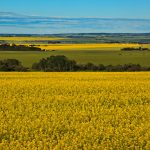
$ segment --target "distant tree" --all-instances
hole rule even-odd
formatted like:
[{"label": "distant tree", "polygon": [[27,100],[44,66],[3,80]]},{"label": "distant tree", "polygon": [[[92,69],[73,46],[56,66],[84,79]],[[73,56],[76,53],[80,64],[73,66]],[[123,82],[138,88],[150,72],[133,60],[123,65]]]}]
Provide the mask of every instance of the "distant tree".
[{"label": "distant tree", "polygon": [[0,62],[0,71],[27,71],[27,68],[23,67],[20,61],[19,61],[15,59],[6,59],[1,61]]},{"label": "distant tree", "polygon": [[136,48],[132,47],[128,47],[120,49],[123,51],[149,51],[150,49],[148,48],[144,48],[140,47]]},{"label": "distant tree", "polygon": [[99,72],[100,71],[104,71],[106,68],[103,64],[99,64],[98,67]]},{"label": "distant tree", "polygon": [[1,44],[0,47],[0,51],[41,51],[41,48],[36,47],[32,46],[20,45],[11,44],[13,45],[7,44]]},{"label": "distant tree", "polygon": [[37,63],[33,64],[32,69],[44,71],[59,71],[57,72],[66,71],[75,71],[77,66],[76,62],[73,60],[68,59],[67,57],[62,55],[57,55],[59,56],[51,56],[45,59],[46,58],[41,59],[39,63]]},{"label": "distant tree", "polygon": [[34,70],[51,72],[56,71],[56,72],[67,71],[104,71],[113,72],[120,71],[118,72],[129,71],[150,71],[150,68],[146,67],[142,67],[138,64],[133,64],[117,65],[109,65],[105,66],[102,64],[98,65],[92,64],[94,63],[81,64],[77,64],[76,61],[68,59],[67,57],[62,55],[57,55],[59,56],[49,56],[51,57],[41,59],[38,63],[34,63],[32,66],[33,71]]},{"label": "distant tree", "polygon": [[85,70],[90,71],[98,71],[98,66],[97,66],[92,63],[89,63],[85,64]]},{"label": "distant tree", "polygon": [[105,67],[105,70],[109,72],[114,71],[113,66],[111,65],[109,65]]},{"label": "distant tree", "polygon": [[138,64],[126,64],[123,66],[125,71],[142,71],[142,67]]}]

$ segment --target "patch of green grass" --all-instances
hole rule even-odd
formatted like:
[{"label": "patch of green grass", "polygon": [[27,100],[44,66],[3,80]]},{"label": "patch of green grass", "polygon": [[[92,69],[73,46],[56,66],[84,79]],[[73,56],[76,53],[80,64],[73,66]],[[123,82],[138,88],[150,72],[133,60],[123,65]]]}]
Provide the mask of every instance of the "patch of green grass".
[{"label": "patch of green grass", "polygon": [[146,67],[150,66],[150,51],[145,51],[141,52],[137,51],[131,52],[132,51],[127,52],[119,51],[113,50],[115,51],[109,51],[91,50],[80,50],[76,51],[74,50],[70,51],[66,50],[62,51],[58,50],[60,51],[55,51],[39,52],[35,52],[31,51],[27,52],[23,51],[19,52],[14,52],[6,51],[8,52],[1,51],[0,54],[0,60],[11,58],[17,59],[21,61],[25,67],[31,67],[33,63],[38,62],[40,59],[48,57],[52,55],[64,55],[70,58],[75,60],[79,63],[85,64],[86,63],[91,62],[95,64],[113,65],[124,64],[130,63],[139,64]]}]

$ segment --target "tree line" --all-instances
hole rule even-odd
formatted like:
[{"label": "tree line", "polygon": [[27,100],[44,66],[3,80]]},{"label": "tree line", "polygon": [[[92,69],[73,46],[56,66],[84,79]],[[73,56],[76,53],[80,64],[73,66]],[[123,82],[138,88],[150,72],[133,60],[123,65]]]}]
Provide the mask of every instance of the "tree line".
[{"label": "tree line", "polygon": [[65,56],[63,55],[59,55],[55,56],[51,56],[46,58],[41,59],[38,63],[34,63],[31,68],[24,67],[20,61],[16,59],[10,59],[0,60],[0,71],[21,71],[19,72],[33,71],[52,72],[70,72],[85,71],[85,72],[89,71],[100,72],[98,71],[115,72],[119,72],[138,71],[150,71],[150,67],[142,67],[141,65],[137,64],[132,64],[116,65],[117,66],[111,65],[104,65],[102,64],[96,65],[92,63],[82,64],[76,64],[78,63],[74,60],[71,60]]},{"label": "tree line", "polygon": [[21,45],[11,44],[13,45],[7,44],[1,44],[0,47],[0,51],[41,51],[41,48],[35,47],[31,45],[32,46]]},{"label": "tree line", "polygon": [[139,48],[127,47],[126,48],[122,48],[121,51],[150,51],[150,49],[149,48],[137,47]]},{"label": "tree line", "polygon": [[24,67],[21,63],[21,62],[16,59],[6,59],[4,60],[0,60],[0,71],[7,71],[5,72],[13,71],[24,72],[28,71],[28,68]]}]

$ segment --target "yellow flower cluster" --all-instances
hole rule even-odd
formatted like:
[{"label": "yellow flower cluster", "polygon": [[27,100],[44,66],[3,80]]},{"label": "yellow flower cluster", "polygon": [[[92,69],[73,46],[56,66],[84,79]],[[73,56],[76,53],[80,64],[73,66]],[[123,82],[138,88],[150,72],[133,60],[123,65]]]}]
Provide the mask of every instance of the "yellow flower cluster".
[{"label": "yellow flower cluster", "polygon": [[52,37],[0,37],[0,40],[11,41],[41,41],[54,40],[62,40],[66,38]]},{"label": "yellow flower cluster", "polygon": [[120,50],[120,49],[129,47],[136,48],[142,47],[146,48],[150,48],[150,44],[130,44],[112,43],[114,44],[110,43],[105,43],[101,44],[103,43],[100,43],[96,44],[50,44],[44,45],[46,44],[39,44],[41,45],[36,47],[38,47],[45,50]]},{"label": "yellow flower cluster", "polygon": [[134,149],[150,149],[150,80],[150,73],[142,72],[138,73],[0,73],[0,150],[23,150],[30,149],[47,150],[51,149],[58,150],[60,149],[73,150],[85,149],[90,150],[113,149],[117,150]]}]

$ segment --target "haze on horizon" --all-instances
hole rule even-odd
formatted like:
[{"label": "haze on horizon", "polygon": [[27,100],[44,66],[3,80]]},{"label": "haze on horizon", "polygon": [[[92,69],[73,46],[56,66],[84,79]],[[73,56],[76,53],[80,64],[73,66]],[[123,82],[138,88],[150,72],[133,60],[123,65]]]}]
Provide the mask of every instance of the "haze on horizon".
[{"label": "haze on horizon", "polygon": [[42,34],[49,33],[47,34],[62,33],[98,33],[102,32],[109,33],[150,33],[150,10],[149,8],[150,4],[150,0],[124,0],[126,1],[118,0],[74,0],[76,1],[70,0],[46,0],[42,1],[30,0],[1,0],[0,11],[0,33],[35,33]]}]

